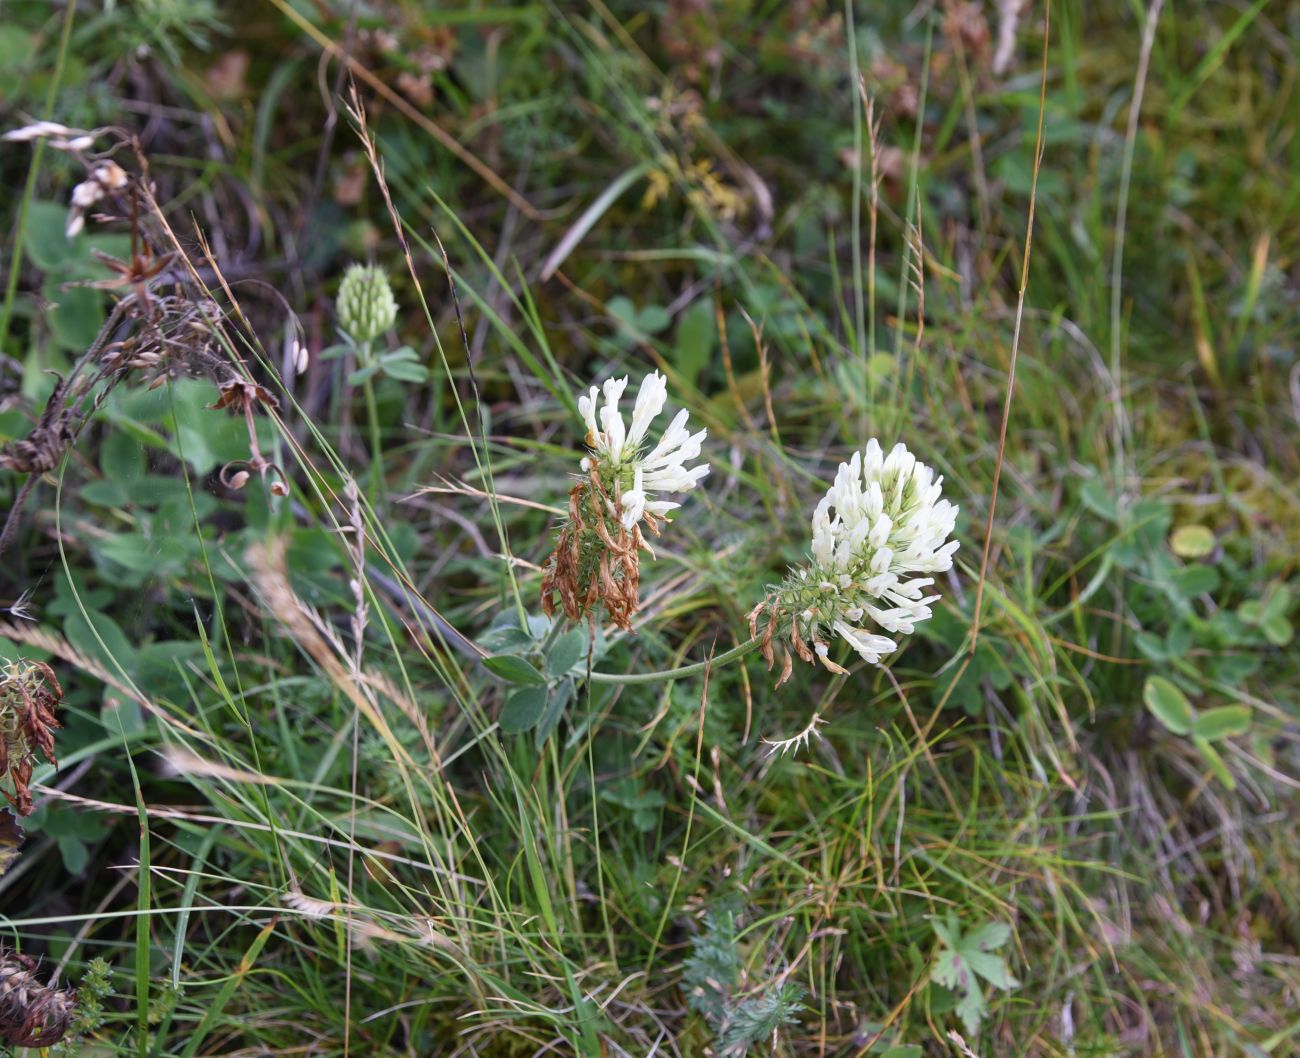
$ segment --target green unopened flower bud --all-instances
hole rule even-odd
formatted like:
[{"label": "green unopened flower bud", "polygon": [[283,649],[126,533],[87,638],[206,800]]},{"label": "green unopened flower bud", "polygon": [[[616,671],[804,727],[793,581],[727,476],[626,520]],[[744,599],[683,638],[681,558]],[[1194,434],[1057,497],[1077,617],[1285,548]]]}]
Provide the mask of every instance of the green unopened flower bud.
[{"label": "green unopened flower bud", "polygon": [[340,327],[357,342],[371,342],[394,325],[398,307],[386,275],[377,267],[354,264],[349,266],[340,285],[337,301],[337,313]]}]

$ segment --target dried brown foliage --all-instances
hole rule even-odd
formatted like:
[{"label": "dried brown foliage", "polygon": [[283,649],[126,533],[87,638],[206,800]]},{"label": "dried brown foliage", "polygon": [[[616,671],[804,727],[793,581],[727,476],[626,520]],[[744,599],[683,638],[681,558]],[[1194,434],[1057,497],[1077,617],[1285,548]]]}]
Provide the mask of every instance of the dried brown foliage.
[{"label": "dried brown foliage", "polygon": [[[779,687],[789,679],[792,673],[792,653],[807,663],[818,662],[832,674],[843,675],[848,671],[824,654],[810,647],[801,630],[797,612],[783,601],[781,592],[777,591],[769,594],[750,611],[748,620],[751,636],[757,638],[761,635],[760,654],[765,659],[769,672],[773,668],[779,647],[783,668],[775,686]],[[766,623],[760,633],[759,622],[766,615]],[[779,636],[788,640],[789,647],[777,640]],[[816,645],[816,625],[811,631]]]},{"label": "dried brown foliage", "polygon": [[7,664],[0,675],[0,779],[7,775],[13,786],[13,792],[1,791],[20,816],[30,814],[33,807],[29,786],[38,750],[51,764],[56,764],[54,731],[62,726],[55,714],[64,692],[51,667],[41,662],[19,661]]},{"label": "dried brown foliage", "polygon": [[[622,525],[621,493],[616,483],[612,499],[595,466],[591,468],[586,479],[579,481],[570,492],[568,516],[545,567],[541,590],[542,609],[550,617],[556,611],[556,596],[566,617],[575,622],[594,615],[602,604],[610,620],[621,629],[632,632],[631,620],[639,608],[639,551],[651,551],[636,523],[629,529]],[[649,514],[643,520],[657,534],[657,521]]]},{"label": "dried brown foliage", "polygon": [[54,989],[40,983],[35,977],[36,963],[29,957],[0,948],[0,1041],[14,1047],[48,1047],[58,1042],[66,1035],[73,1021],[76,1005],[76,995],[74,991]]},{"label": "dried brown foliage", "polygon": [[[227,317],[181,249],[156,202],[145,156],[126,133],[108,128],[67,141],[63,149],[86,167],[89,175],[74,198],[70,231],[79,231],[85,210],[94,205],[96,223],[128,225],[131,250],[124,261],[93,250],[112,277],[77,284],[116,292],[117,299],[97,337],[60,378],[28,437],[0,446],[0,467],[30,475],[11,505],[0,533],[0,552],[4,551],[15,532],[22,509],[40,476],[57,467],[99,407],[118,384],[133,383],[152,390],[178,377],[208,378],[222,390],[216,407],[237,407],[250,419],[253,403],[274,409],[275,401],[269,392],[232,372],[232,346],[223,333]],[[256,435],[250,424],[251,460],[226,468],[221,480],[238,489],[253,472],[260,474],[275,495],[288,494],[283,473],[257,452]],[[130,174],[107,155],[128,148],[134,153],[139,172]],[[61,126],[36,126],[20,131],[19,139],[47,138]],[[95,153],[91,148],[103,134],[116,138],[108,152]]]}]

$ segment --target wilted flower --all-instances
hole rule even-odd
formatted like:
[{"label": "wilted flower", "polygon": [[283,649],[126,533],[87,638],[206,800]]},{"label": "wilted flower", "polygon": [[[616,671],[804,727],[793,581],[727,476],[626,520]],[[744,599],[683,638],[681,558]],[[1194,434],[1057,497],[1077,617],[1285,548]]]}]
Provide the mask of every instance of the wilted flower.
[{"label": "wilted flower", "polygon": [[36,963],[29,957],[0,948],[0,1041],[10,1046],[39,1048],[50,1047],[62,1039],[71,1027],[76,1007],[75,992],[53,989],[40,983],[35,976]]},{"label": "wilted flower", "polygon": [[100,202],[108,195],[114,194],[124,189],[130,180],[127,174],[117,163],[110,160],[102,160],[93,166],[87,179],[74,187],[71,197],[71,204],[65,234],[71,240],[84,228],[85,212]]},{"label": "wilted flower", "polygon": [[51,763],[56,763],[54,731],[62,726],[55,714],[64,693],[52,669],[44,663],[18,660],[0,667],[0,780],[7,778],[13,784],[13,792],[0,790],[20,815],[29,815],[33,807],[29,786],[38,750]]},{"label": "wilted flower", "polygon": [[950,539],[959,509],[941,497],[942,479],[899,443],[886,457],[875,438],[849,462],[840,465],[834,482],[813,513],[810,565],[795,572],[751,613],[751,626],[757,635],[759,615],[768,614],[763,653],[772,663],[771,640],[778,626],[785,625],[796,653],[807,662],[816,659],[833,672],[845,671],[829,659],[828,637],[838,634],[870,665],[897,648],[897,641],[879,633],[908,634],[932,615],[934,577],[923,576],[950,570],[958,542]]},{"label": "wilted flower", "polygon": [[548,615],[554,612],[554,596],[558,594],[566,617],[578,621],[600,601],[615,624],[630,631],[630,619],[638,606],[640,549],[649,550],[640,530],[643,523],[655,535],[668,512],[680,506],[680,502],[653,498],[660,494],[691,491],[709,472],[707,463],[687,468],[686,463],[699,457],[707,429],[692,434],[686,427],[688,412],[682,409],[652,448],[647,436],[651,425],[666,405],[667,391],[665,378],[656,371],[642,381],[628,425],[618,407],[629,378],[610,379],[578,399],[579,410],[587,427],[585,442],[591,452],[580,461],[585,476],[571,489],[568,517],[547,565],[542,587],[542,605]]},{"label": "wilted flower", "polygon": [[217,409],[229,408],[243,413],[249,439],[250,459],[231,461],[222,467],[218,476],[222,484],[233,491],[241,490],[250,479],[251,472],[257,472],[275,496],[283,497],[290,493],[284,470],[261,453],[253,411],[259,405],[273,412],[278,406],[278,399],[265,387],[236,376],[220,386],[220,400],[210,407]]},{"label": "wilted flower", "polygon": [[357,343],[371,342],[392,327],[396,319],[398,306],[385,273],[377,267],[354,264],[347,268],[340,286],[336,305],[339,324],[342,330]]}]

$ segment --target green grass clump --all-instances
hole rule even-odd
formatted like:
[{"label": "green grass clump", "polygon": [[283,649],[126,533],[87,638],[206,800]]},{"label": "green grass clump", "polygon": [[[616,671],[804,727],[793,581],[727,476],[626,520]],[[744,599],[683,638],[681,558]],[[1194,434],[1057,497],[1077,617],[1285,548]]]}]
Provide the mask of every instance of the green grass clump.
[{"label": "green grass clump", "polygon": [[[67,1054],[158,1056],[258,1053],[389,1055],[1288,1055],[1300,1036],[1300,831],[1296,797],[1297,302],[1298,92],[1289,5],[1034,4],[1003,30],[996,5],[369,4],[152,0],[149,4],[18,5],[0,29],[0,102],[6,130],[43,118],[95,133],[94,148],[7,141],[1,150],[6,276],[0,326],[1,658],[48,664],[62,685],[56,766],[35,766],[30,815],[0,818],[0,944],[34,958],[41,987],[81,989]],[[747,614],[808,555],[810,511],[844,460],[872,437],[905,444],[944,477],[962,545],[932,617],[878,668],[833,645],[847,676],[800,664],[781,688],[753,649]],[[642,556],[635,631],[543,617],[539,588],[583,450],[575,397],[598,379],[658,371],[707,436],[710,475]],[[334,305],[348,267],[362,261],[387,278],[399,311],[361,343],[340,333]],[[68,198],[107,149],[130,178],[68,239]]]}]

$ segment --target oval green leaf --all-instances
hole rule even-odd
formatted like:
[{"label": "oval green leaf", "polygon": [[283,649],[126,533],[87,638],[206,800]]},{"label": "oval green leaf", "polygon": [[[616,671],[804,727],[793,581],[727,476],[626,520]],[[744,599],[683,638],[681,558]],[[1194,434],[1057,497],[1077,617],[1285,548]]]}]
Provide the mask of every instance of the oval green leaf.
[{"label": "oval green leaf", "polygon": [[554,676],[559,676],[568,672],[586,654],[587,642],[587,632],[581,628],[575,628],[560,637],[551,648],[547,658],[548,671]]},{"label": "oval green leaf", "polygon": [[526,687],[513,692],[507,699],[502,709],[499,721],[501,730],[509,734],[523,733],[533,728],[541,719],[547,702],[548,692],[545,687]]},{"label": "oval green leaf", "polygon": [[1196,714],[1183,691],[1165,677],[1153,676],[1147,679],[1143,691],[1143,700],[1146,707],[1161,724],[1174,734],[1185,735],[1190,733],[1196,718]]},{"label": "oval green leaf", "polygon": [[1251,725],[1252,713],[1248,706],[1241,705],[1229,705],[1206,710],[1197,716],[1193,725],[1193,733],[1196,737],[1211,741],[1238,736],[1246,733]]},{"label": "oval green leaf", "polygon": [[484,666],[504,681],[534,687],[546,686],[547,680],[534,666],[523,658],[516,655],[498,655],[484,659]]}]

